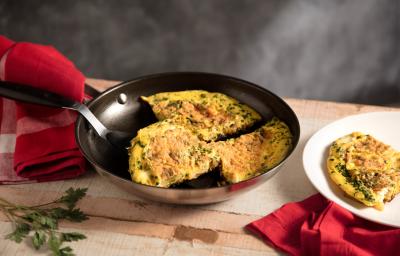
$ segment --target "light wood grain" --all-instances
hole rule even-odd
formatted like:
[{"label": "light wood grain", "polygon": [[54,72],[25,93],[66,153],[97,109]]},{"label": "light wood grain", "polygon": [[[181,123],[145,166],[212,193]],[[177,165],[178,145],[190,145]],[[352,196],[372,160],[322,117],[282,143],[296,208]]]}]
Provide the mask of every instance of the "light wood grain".
[{"label": "light wood grain", "polygon": [[[288,202],[301,200],[317,192],[306,177],[303,170],[301,156],[304,145],[311,135],[323,126],[341,117],[359,113],[379,111],[400,111],[394,108],[293,99],[285,99],[299,117],[301,126],[301,138],[298,146],[281,171],[270,180],[257,188],[237,198],[217,204],[198,206],[174,206],[148,201],[127,193],[112,185],[91,170],[84,176],[71,180],[45,183],[1,186],[0,193],[3,197],[16,202],[28,204],[42,203],[54,199],[69,187],[89,187],[88,196],[80,202],[80,207],[90,216],[90,220],[80,223],[71,223],[63,222],[59,225],[62,230],[77,230],[89,236],[87,240],[71,243],[77,255],[239,255],[278,255],[276,251],[251,234],[247,233],[243,228],[246,224],[271,212]],[[2,239],[0,243],[0,255],[45,255],[46,251],[34,251],[29,242],[20,244]],[[119,82],[94,79],[87,79],[86,83],[101,91]],[[5,216],[0,216],[0,235],[3,236],[12,230]]]}]

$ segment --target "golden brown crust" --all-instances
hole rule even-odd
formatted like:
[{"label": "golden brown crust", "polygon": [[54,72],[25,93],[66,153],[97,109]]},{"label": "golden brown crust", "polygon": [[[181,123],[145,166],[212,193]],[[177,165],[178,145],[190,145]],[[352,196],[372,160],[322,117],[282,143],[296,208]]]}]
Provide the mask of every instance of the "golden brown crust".
[{"label": "golden brown crust", "polygon": [[201,140],[208,141],[213,141],[231,135],[249,128],[262,119],[256,111],[232,98],[220,93],[215,93],[199,90],[190,90],[188,91],[159,93],[148,97],[142,97],[142,99],[149,103],[156,116],[159,120],[171,119],[176,123],[184,126],[193,131]]},{"label": "golden brown crust", "polygon": [[292,136],[289,129],[286,124],[276,118],[275,118],[254,132],[243,135],[235,139],[217,142],[212,144],[221,158],[221,172],[225,179],[230,183],[236,183],[253,177],[265,172],[278,164],[285,158],[292,146]]},{"label": "golden brown crust", "polygon": [[168,187],[179,182],[196,178],[200,175],[213,169],[219,164],[219,159],[214,150],[209,147],[206,143],[201,141],[187,129],[181,126],[166,121],[162,121],[151,125],[140,130],[137,135],[132,141],[132,145],[130,149],[130,172],[133,181],[143,184],[162,187]]}]

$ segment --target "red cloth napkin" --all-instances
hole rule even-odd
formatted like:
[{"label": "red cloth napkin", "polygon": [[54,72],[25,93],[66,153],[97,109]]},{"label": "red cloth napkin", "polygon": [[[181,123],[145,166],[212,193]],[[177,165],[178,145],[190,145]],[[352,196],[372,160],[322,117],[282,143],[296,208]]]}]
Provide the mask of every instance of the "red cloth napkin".
[{"label": "red cloth napkin", "polygon": [[316,194],[300,202],[290,203],[284,205],[279,209],[272,213],[262,218],[247,225],[246,228],[263,238],[265,242],[276,248],[292,255],[370,255],[400,255],[400,229],[386,226],[369,221],[356,216],[350,212],[336,204],[326,199],[320,194]]},{"label": "red cloth napkin", "polygon": [[[85,161],[76,144],[74,133],[74,125],[77,115],[74,111],[57,108],[52,108],[12,101],[4,98],[0,98],[0,183],[13,183],[57,180],[76,177],[85,171]],[[28,85],[60,94],[71,99],[82,102],[84,94],[84,77],[69,60],[52,47],[22,42],[16,43],[3,36],[0,36],[0,79]]]}]

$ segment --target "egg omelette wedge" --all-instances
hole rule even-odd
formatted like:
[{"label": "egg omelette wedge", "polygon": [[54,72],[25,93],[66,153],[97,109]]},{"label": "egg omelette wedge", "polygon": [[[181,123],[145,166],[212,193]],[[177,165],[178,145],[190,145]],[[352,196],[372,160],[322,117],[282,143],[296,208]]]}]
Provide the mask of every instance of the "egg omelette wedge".
[{"label": "egg omelette wedge", "polygon": [[188,91],[168,92],[159,93],[146,97],[140,97],[149,104],[158,120],[172,119],[174,123],[179,124],[191,130],[202,140],[207,141],[214,141],[245,130],[251,127],[257,122],[261,120],[261,116],[254,110],[248,106],[222,93],[210,92],[202,90],[186,90]]},{"label": "egg omelette wedge", "polygon": [[269,170],[279,164],[287,155],[292,146],[292,135],[287,125],[276,117],[274,118],[255,131],[241,136],[237,138],[233,138],[225,141],[220,141],[211,143],[212,147],[215,148],[221,159],[221,163],[220,167],[222,175],[228,183],[235,183],[246,180]]},{"label": "egg omelette wedge", "polygon": [[400,153],[389,146],[369,135],[364,134],[360,132],[353,132],[334,141],[330,147],[327,162],[327,170],[332,181],[336,184],[349,196],[368,206],[374,207],[379,210],[383,210],[385,202],[391,201],[400,191]]},{"label": "egg omelette wedge", "polygon": [[197,136],[183,126],[172,123],[168,120],[164,120],[150,125],[138,131],[137,135],[131,142],[131,146],[128,150],[129,154],[129,170],[132,180],[137,183],[160,187],[167,187],[188,180],[194,179],[201,175],[215,168],[220,162],[215,150],[209,147],[206,142],[199,140]]}]

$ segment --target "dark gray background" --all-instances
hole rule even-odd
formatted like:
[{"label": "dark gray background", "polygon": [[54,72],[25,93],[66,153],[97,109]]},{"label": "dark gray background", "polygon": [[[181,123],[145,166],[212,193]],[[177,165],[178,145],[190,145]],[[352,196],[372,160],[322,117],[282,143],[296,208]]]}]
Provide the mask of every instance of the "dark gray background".
[{"label": "dark gray background", "polygon": [[76,1],[38,1],[2,0],[0,4],[0,33],[13,39],[53,45],[74,62],[86,76],[117,80],[125,80],[146,74],[168,71],[203,71],[221,73],[236,76],[259,84],[282,96],[375,104],[400,105],[400,2],[395,0],[354,0],[350,1],[334,0],[319,1],[307,0],[302,1],[286,0],[178,0],[168,1],[164,0]]}]

